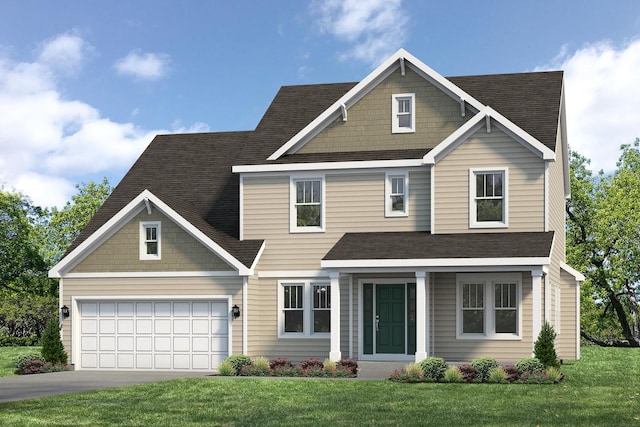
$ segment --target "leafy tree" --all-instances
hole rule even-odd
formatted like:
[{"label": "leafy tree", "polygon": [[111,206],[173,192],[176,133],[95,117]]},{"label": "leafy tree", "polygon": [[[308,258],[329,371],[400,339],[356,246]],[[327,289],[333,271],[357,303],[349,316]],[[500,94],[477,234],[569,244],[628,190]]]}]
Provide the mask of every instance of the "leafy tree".
[{"label": "leafy tree", "polygon": [[15,337],[30,337],[32,336],[41,337],[44,331],[47,321],[58,313],[58,297],[47,295],[44,296],[31,294],[23,292],[4,292],[0,294],[0,327],[5,335]]},{"label": "leafy tree", "polygon": [[71,198],[62,209],[52,208],[50,221],[46,230],[46,244],[43,249],[44,257],[51,266],[55,265],[61,258],[68,248],[84,227],[95,214],[110,194],[112,189],[106,177],[98,184],[93,181],[80,185],[75,185],[79,192]]},{"label": "leafy tree", "polygon": [[621,146],[621,153],[615,173],[606,176],[601,170],[596,176],[588,169],[588,160],[575,152],[571,152],[571,178],[572,198],[567,203],[566,209],[568,217],[567,230],[567,255],[569,262],[586,273],[587,279],[583,286],[584,321],[582,334],[585,338],[602,345],[619,345],[640,346],[638,294],[640,290],[640,205],[640,140],[636,139],[635,143]]},{"label": "leafy tree", "polygon": [[60,336],[60,327],[57,318],[51,318],[48,322],[41,340],[42,348],[41,354],[45,360],[53,364],[59,364],[66,365],[68,358],[68,356],[64,349]]}]

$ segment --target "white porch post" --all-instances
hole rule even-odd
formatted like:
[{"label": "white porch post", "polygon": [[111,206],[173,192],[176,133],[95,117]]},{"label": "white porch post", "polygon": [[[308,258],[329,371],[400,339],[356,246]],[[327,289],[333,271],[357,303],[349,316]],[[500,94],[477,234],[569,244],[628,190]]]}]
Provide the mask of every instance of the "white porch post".
[{"label": "white porch post", "polygon": [[338,361],[341,359],[340,342],[340,291],[339,278],[340,276],[338,272],[329,272],[330,279],[331,291],[331,312],[330,325],[331,329],[330,338],[330,351],[329,358],[333,361]]},{"label": "white porch post", "polygon": [[429,329],[427,323],[429,318],[428,313],[428,298],[427,275],[425,271],[416,271],[416,346],[415,361],[419,362],[427,357],[427,335]]},{"label": "white porch post", "polygon": [[532,290],[533,296],[532,317],[532,337],[534,343],[537,339],[542,327],[542,282],[543,270],[531,270],[532,278]]}]

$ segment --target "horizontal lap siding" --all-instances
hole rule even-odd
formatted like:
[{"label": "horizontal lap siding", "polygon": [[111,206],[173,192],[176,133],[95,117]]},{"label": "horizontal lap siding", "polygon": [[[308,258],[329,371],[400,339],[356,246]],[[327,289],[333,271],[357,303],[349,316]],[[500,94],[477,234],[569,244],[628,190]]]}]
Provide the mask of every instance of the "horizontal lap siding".
[{"label": "horizontal lap siding", "polygon": [[524,357],[530,357],[532,350],[532,288],[531,275],[523,271],[522,297],[522,325],[523,331],[521,340],[480,340],[456,339],[456,273],[436,273],[431,296],[434,310],[432,327],[434,348],[433,355],[452,361],[470,361],[478,357],[493,357],[502,362],[514,362]]},{"label": "horizontal lap siding", "polygon": [[411,171],[409,175],[409,203],[410,211],[408,217],[385,218],[384,204],[385,196],[385,172],[342,174],[326,174],[326,231],[322,233],[289,233],[289,176],[261,177],[243,177],[243,235],[245,239],[266,239],[266,245],[258,266],[258,271],[279,270],[319,269],[321,260],[331,248],[346,232],[403,231],[428,230],[430,222],[429,191],[430,187],[428,170],[424,168],[419,170]]},{"label": "horizontal lap siding", "polygon": [[577,301],[579,290],[576,284],[575,278],[566,272],[561,272],[560,277],[561,292],[560,299],[560,305],[561,319],[560,332],[555,342],[556,350],[557,354],[560,359],[576,359],[578,347],[580,343],[577,333],[580,327],[578,320],[579,313],[578,312]]},{"label": "horizontal lap siding", "polygon": [[[481,231],[498,232],[531,231],[544,231],[544,161],[521,144],[513,140],[494,126],[489,134],[483,127],[470,138],[457,147],[435,166],[435,233],[477,232]],[[507,167],[509,179],[508,183],[509,227],[485,229],[477,228],[469,229],[469,168],[492,168],[494,167]]]},{"label": "horizontal lap siding", "polygon": [[[231,296],[231,307],[235,304],[242,308],[242,278],[215,278],[211,277],[193,278],[183,277],[179,278],[122,278],[86,279],[72,278],[62,279],[63,304],[72,308],[72,297],[112,297],[116,299],[129,296],[139,296],[143,299],[153,299],[159,296],[174,296],[178,298],[185,296]],[[233,353],[242,353],[242,317],[234,320],[232,324],[232,347]],[[71,350],[71,321],[75,314],[72,309],[71,316],[63,322],[63,343],[69,354],[73,354]]]}]

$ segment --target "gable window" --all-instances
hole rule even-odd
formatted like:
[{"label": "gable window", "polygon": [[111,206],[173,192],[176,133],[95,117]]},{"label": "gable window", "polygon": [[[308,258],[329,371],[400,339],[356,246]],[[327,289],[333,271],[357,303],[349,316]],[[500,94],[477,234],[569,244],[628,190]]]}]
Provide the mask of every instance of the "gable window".
[{"label": "gable window", "polygon": [[408,93],[404,94],[396,94],[392,95],[392,133],[410,133],[415,132],[415,95],[412,93]]},{"label": "gable window", "polygon": [[507,189],[508,170],[504,168],[505,169],[483,170],[474,169],[470,170],[470,227],[477,228],[505,227],[508,225],[507,214],[508,210]]},{"label": "gable window", "polygon": [[520,312],[521,296],[521,274],[505,273],[489,273],[485,274],[457,274],[457,281],[458,306],[457,315],[457,338],[486,339],[520,339],[520,332],[521,316]]},{"label": "gable window", "polygon": [[325,337],[330,333],[331,307],[331,287],[329,283],[310,281],[302,281],[298,282],[280,282],[279,287],[279,301],[280,308],[279,324],[280,337]]},{"label": "gable window", "polygon": [[295,232],[319,232],[324,231],[324,196],[323,192],[324,182],[324,178],[304,178],[300,179],[292,179],[291,184],[291,208],[290,231]]},{"label": "gable window", "polygon": [[385,216],[408,216],[408,174],[387,174],[386,177],[385,191],[386,195],[385,206]]},{"label": "gable window", "polygon": [[140,222],[140,260],[159,260],[161,257],[161,222]]}]

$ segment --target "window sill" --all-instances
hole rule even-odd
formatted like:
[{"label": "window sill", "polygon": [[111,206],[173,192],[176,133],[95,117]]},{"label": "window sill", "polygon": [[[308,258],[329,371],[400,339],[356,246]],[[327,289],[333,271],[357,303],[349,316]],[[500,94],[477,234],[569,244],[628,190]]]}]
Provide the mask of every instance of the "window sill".
[{"label": "window sill", "polygon": [[508,223],[504,223],[488,222],[485,223],[481,222],[472,222],[469,227],[473,229],[489,229],[504,228],[508,228]]},{"label": "window sill", "polygon": [[488,336],[476,334],[468,334],[464,335],[458,334],[455,339],[462,340],[466,340],[489,341],[523,341],[521,336],[505,334],[506,335],[496,335]]},{"label": "window sill", "polygon": [[313,340],[322,339],[326,339],[326,340],[330,339],[330,333],[317,333],[309,335],[302,333],[281,333],[278,337],[278,339],[315,339]]},{"label": "window sill", "polygon": [[385,212],[385,217],[390,218],[396,218],[400,217],[400,218],[409,216],[409,214],[405,212]]},{"label": "window sill", "polygon": [[298,228],[291,228],[289,233],[293,234],[316,233],[323,233],[325,232],[324,228],[318,227],[306,227],[302,228],[296,227]]}]

